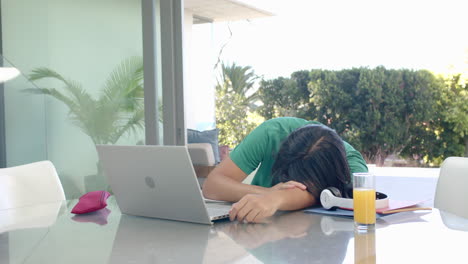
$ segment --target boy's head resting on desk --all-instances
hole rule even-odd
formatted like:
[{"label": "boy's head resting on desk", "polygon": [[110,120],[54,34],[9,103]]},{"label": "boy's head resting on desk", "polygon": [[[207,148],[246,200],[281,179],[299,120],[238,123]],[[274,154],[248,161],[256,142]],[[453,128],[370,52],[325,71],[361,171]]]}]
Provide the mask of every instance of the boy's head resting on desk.
[{"label": "boy's head resting on desk", "polygon": [[336,187],[344,194],[346,190],[346,186],[351,182],[350,175],[350,170],[346,156],[345,148],[342,140],[336,132],[330,128],[323,125],[311,124],[302,127],[291,133],[282,144],[274,162],[272,169],[272,184],[274,185],[282,182],[295,181],[300,182],[307,186],[307,190],[315,196],[318,196],[321,190],[330,186]]},{"label": "boy's head resting on desk", "polygon": [[[230,219],[251,222],[259,222],[271,216],[278,210],[299,210],[319,203],[318,197],[324,188],[334,187],[347,196],[351,180],[351,172],[360,172],[367,171],[367,167],[361,154],[349,144],[341,139],[334,130],[318,122],[292,117],[281,117],[265,121],[245,137],[243,141],[232,150],[228,159],[223,160],[208,176],[203,187],[203,193],[208,198],[235,202],[231,208]],[[244,179],[254,172],[251,184],[243,184]]]}]

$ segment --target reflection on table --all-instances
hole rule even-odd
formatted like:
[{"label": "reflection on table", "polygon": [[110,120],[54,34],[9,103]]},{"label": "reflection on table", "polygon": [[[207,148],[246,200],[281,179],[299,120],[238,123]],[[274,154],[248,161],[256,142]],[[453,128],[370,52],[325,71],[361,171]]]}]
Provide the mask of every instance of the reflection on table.
[{"label": "reflection on table", "polygon": [[301,211],[277,214],[266,224],[248,224],[226,221],[217,222],[213,226],[122,215],[112,196],[106,209],[89,214],[76,216],[69,212],[77,200],[64,202],[55,210],[41,210],[49,205],[0,211],[0,225],[2,229],[0,236],[0,263],[12,264],[21,263],[245,263],[409,263],[463,263],[468,256],[465,249],[468,242],[468,220],[435,209],[431,212],[408,212],[395,214],[378,219],[375,233],[364,236],[357,236],[354,232],[352,219],[325,216],[314,214],[306,214]]},{"label": "reflection on table", "polygon": [[[259,260],[265,263],[300,263],[304,261],[312,259],[317,263],[341,263],[345,255],[348,243],[353,234],[349,232],[335,232],[331,234],[327,234],[323,232],[320,224],[321,217],[317,215],[306,214],[301,211],[287,213],[281,214],[273,218],[270,223],[264,224],[248,224],[235,222],[224,225],[220,225],[217,229],[230,237],[237,243],[245,248]],[[333,252],[332,254],[326,252]]]},{"label": "reflection on table", "polygon": [[354,231],[354,263],[359,264],[376,264],[376,234],[374,231],[368,232],[358,232]]}]

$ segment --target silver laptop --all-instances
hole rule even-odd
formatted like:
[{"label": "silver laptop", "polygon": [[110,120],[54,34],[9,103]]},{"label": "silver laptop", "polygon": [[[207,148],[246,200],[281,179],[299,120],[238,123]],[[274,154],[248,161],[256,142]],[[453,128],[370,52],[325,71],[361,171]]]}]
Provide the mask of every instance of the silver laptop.
[{"label": "silver laptop", "polygon": [[188,151],[185,146],[155,146],[151,145],[129,146],[99,145],[97,147],[100,160],[109,184],[115,196],[118,205],[122,213],[134,215],[207,224],[211,224],[215,220],[227,218],[231,207],[230,203],[207,203],[203,198]]}]

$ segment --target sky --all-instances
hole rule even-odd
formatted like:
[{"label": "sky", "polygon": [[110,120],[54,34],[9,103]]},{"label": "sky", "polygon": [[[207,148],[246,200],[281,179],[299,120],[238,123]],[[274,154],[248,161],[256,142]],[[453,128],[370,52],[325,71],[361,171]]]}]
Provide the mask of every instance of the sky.
[{"label": "sky", "polygon": [[214,23],[211,27],[211,40],[216,56],[223,45],[225,45],[221,56],[223,61],[232,62],[242,66],[251,66],[257,74],[267,79],[276,78],[280,76],[287,77],[294,71],[316,69],[339,69],[357,67],[375,67],[381,65],[390,68],[428,69],[435,72],[447,72],[451,66],[452,71],[465,71],[468,67],[468,20],[466,16],[468,8],[468,1],[464,0],[395,0],[389,1],[367,0],[239,0],[248,4],[275,13],[272,17],[224,23]]}]

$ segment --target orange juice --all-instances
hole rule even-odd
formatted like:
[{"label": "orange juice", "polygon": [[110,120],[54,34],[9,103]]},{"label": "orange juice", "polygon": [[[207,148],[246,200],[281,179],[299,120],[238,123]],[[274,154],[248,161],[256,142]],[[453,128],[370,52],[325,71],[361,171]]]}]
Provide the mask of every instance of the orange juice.
[{"label": "orange juice", "polygon": [[376,209],[375,204],[376,198],[376,194],[374,189],[359,188],[353,188],[353,196],[354,218],[355,222],[362,224],[375,224],[376,220]]}]

